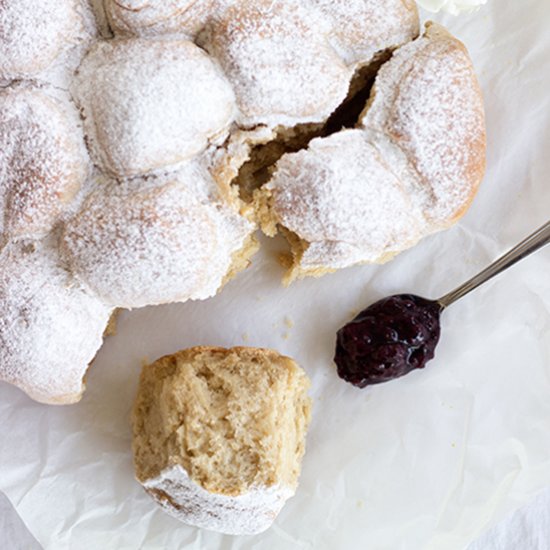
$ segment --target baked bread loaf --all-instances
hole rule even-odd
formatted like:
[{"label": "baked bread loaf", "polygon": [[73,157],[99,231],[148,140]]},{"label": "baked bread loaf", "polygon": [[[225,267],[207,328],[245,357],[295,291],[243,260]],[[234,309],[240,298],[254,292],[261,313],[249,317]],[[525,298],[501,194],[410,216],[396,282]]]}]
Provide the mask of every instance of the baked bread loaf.
[{"label": "baked bread loaf", "polygon": [[[417,6],[409,0],[97,0],[2,0],[0,10],[0,262],[14,255],[30,262],[29,250],[47,250],[52,264],[61,267],[66,276],[49,280],[68,301],[76,288],[76,304],[83,295],[108,310],[212,297],[230,278],[246,267],[258,246],[253,234],[260,223],[269,235],[280,229],[290,240],[292,251],[287,279],[320,274],[358,263],[385,261],[429,233],[449,226],[465,211],[483,174],[485,141],[481,98],[468,55],[459,41],[434,24],[420,40]],[[9,361],[0,364],[0,378],[52,403],[80,394],[74,383],[44,390],[31,384],[58,365],[30,360],[27,368],[45,371],[20,378],[13,364],[41,351],[28,323],[20,323],[18,307],[2,313],[3,323],[22,332],[13,342],[25,342],[31,349],[10,348]],[[75,354],[72,372],[85,373],[91,356]],[[24,269],[29,289],[43,275]],[[106,319],[102,312],[89,328],[96,335]]]},{"label": "baked bread loaf", "polygon": [[475,74],[465,47],[438,24],[428,24],[424,36],[399,48],[377,74],[371,97],[355,128],[312,140],[307,148],[285,155],[277,162],[272,179],[257,195],[261,220],[266,232],[273,235],[279,225],[293,248],[286,282],[309,275],[316,276],[359,263],[382,263],[418,242],[422,237],[450,226],[464,214],[473,199],[484,173],[486,144],[483,103]]},{"label": "baked bread loaf", "polygon": [[164,357],[143,369],[133,413],[133,445],[136,476],[145,489],[162,508],[175,517],[189,524],[230,534],[252,534],[262,532],[270,526],[286,501],[296,490],[310,416],[310,400],[306,394],[309,383],[304,372],[294,361],[271,350],[250,348],[221,348],[197,347]]}]

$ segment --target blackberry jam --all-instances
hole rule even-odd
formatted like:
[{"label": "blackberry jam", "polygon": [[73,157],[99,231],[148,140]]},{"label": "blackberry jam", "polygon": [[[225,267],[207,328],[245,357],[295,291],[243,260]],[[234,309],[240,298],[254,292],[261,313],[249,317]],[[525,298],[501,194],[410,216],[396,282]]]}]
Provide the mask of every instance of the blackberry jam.
[{"label": "blackberry jam", "polygon": [[424,368],[427,362],[434,357],[436,347],[440,337],[440,317],[443,307],[437,302],[409,294],[390,296],[375,303],[360,313],[357,317],[338,331],[335,359],[338,375],[343,379],[358,387],[381,383],[406,375],[412,370]]}]

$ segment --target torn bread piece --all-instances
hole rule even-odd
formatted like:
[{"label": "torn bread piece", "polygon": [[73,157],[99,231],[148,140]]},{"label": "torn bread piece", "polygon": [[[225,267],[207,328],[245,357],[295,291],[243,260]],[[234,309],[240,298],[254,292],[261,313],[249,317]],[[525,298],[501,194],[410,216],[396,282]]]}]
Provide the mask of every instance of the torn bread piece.
[{"label": "torn bread piece", "polygon": [[207,347],[196,347],[164,357],[143,369],[133,414],[133,449],[137,479],[160,506],[170,514],[188,524],[229,534],[255,534],[263,531],[271,525],[287,499],[295,493],[305,446],[305,437],[310,418],[311,401],[307,395],[309,382],[304,372],[294,361],[271,350],[241,347],[230,349]]},{"label": "torn bread piece", "polygon": [[486,144],[483,102],[472,64],[464,45],[439,25],[427,23],[425,35],[398,49],[378,73],[369,101],[355,128],[311,141],[307,149],[285,155],[277,162],[272,179],[256,194],[256,211],[266,234],[274,234],[278,226],[289,238],[293,253],[285,282],[307,276],[319,276],[338,269],[361,263],[382,263],[415,244],[423,237],[452,225],[465,213],[475,194],[484,174]]}]

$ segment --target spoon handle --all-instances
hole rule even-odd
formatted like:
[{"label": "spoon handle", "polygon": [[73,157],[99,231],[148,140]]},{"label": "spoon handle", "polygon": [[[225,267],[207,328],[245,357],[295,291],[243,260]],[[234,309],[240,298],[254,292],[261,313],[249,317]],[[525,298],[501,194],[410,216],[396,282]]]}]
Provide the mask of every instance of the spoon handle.
[{"label": "spoon handle", "polygon": [[447,307],[489,280],[538,250],[550,242],[550,222],[548,222],[512,249],[506,254],[498,259],[484,270],[456,289],[436,301],[444,308]]}]

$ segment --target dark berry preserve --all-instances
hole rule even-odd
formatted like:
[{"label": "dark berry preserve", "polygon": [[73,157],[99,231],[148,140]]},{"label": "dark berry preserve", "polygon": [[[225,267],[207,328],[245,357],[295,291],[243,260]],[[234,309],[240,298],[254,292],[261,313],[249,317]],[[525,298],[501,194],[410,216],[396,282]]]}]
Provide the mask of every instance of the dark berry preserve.
[{"label": "dark berry preserve", "polygon": [[335,358],[338,374],[343,379],[358,387],[362,388],[368,385],[382,383],[405,375],[413,370],[424,368],[427,362],[434,357],[436,347],[440,337],[440,315],[443,308],[438,302],[428,300],[414,295],[405,294],[393,296],[380,300],[363,311],[354,319],[338,331]]}]

